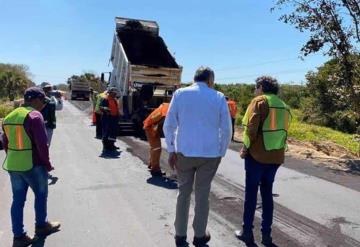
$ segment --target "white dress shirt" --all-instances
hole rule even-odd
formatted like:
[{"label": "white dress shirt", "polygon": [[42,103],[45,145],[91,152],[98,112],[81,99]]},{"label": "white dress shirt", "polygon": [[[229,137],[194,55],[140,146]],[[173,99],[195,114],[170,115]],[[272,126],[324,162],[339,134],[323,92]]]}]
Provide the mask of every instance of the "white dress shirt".
[{"label": "white dress shirt", "polygon": [[170,104],[163,128],[167,145],[168,152],[179,152],[188,157],[224,157],[231,138],[231,123],[229,109],[225,98],[223,94],[213,89],[208,87],[206,83],[200,82],[196,82],[190,86],[183,88],[177,90],[174,94]]}]

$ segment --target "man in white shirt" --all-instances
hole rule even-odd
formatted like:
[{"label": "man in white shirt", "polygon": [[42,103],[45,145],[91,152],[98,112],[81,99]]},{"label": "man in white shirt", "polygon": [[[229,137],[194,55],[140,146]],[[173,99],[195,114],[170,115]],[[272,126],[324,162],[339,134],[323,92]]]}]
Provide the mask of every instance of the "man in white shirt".
[{"label": "man in white shirt", "polygon": [[231,123],[230,116],[226,100],[223,94],[213,89],[214,85],[214,73],[209,67],[201,67],[196,71],[193,84],[187,87],[179,89],[174,93],[163,128],[169,154],[169,164],[172,169],[177,169],[179,191],[177,199],[175,226],[176,233],[175,240],[177,247],[184,246],[188,246],[186,240],[190,200],[194,182],[195,179],[195,214],[193,225],[195,235],[192,243],[197,247],[205,245],[210,239],[210,235],[206,230],[209,211],[209,203],[208,199],[212,180],[220,163],[221,159],[225,154],[231,138]]}]

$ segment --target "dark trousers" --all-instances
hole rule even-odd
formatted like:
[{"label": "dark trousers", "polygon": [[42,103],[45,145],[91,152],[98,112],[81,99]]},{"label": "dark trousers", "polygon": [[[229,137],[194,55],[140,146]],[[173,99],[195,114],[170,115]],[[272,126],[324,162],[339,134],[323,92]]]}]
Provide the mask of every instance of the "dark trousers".
[{"label": "dark trousers", "polygon": [[114,151],[115,149],[115,141],[105,139],[104,141],[104,139],[102,140],[103,146],[103,151]]},{"label": "dark trousers", "polygon": [[96,137],[98,138],[102,138],[102,118],[101,114],[97,113],[95,113],[96,121]]},{"label": "dark trousers", "polygon": [[235,128],[234,130],[235,124],[235,118],[231,118],[232,126],[232,140],[234,140],[234,134]]},{"label": "dark trousers", "polygon": [[261,227],[262,234],[271,234],[271,228],[273,220],[273,200],[272,191],[274,179],[277,171],[280,165],[274,164],[263,164],[258,162],[249,155],[245,158],[246,181],[245,190],[244,214],[243,216],[243,230],[247,233],[251,233],[253,228],[253,224],[257,201],[257,196],[259,185],[262,199],[262,229]]},{"label": "dark trousers", "polygon": [[113,116],[107,115],[103,114],[105,115],[102,115],[102,131],[103,149],[106,150],[111,150],[114,148],[114,144],[116,140],[117,136],[118,128],[118,118],[117,116]]}]

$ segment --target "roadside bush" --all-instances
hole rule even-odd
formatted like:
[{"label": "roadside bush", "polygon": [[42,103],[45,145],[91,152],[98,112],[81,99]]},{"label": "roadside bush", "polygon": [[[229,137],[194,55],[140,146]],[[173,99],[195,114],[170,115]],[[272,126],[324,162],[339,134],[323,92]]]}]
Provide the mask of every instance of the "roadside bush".
[{"label": "roadside bush", "polygon": [[235,125],[237,126],[241,126],[242,124],[243,115],[241,114],[237,114],[235,121]]},{"label": "roadside bush", "polygon": [[334,126],[329,125],[335,129],[336,129],[349,133],[356,133],[359,124],[357,121],[357,119],[355,113],[351,111],[337,111],[333,113],[331,117],[334,124]]},{"label": "roadside bush", "polygon": [[11,105],[7,104],[0,104],[0,119],[3,118],[13,110],[13,107]]},{"label": "roadside bush", "polygon": [[307,91],[305,86],[297,85],[291,85],[285,84],[280,86],[279,97],[288,105],[293,109],[298,109],[301,107],[301,103],[304,98],[307,97]]},{"label": "roadside bush", "polygon": [[290,137],[292,137],[298,140],[310,142],[315,141],[315,142],[324,141],[330,141],[344,147],[348,150],[353,154],[359,157],[360,142],[356,139],[356,135],[353,135],[345,133],[326,127],[319,126],[305,123],[301,121],[301,112],[298,110],[292,110],[292,116],[293,116],[289,131],[288,133]]},{"label": "roadside bush", "polygon": [[223,93],[224,93],[224,95],[237,102],[238,109],[238,113],[240,114],[244,114],[247,108],[247,107],[251,100],[254,96],[254,84],[215,84],[215,89]]},{"label": "roadside bush", "polygon": [[[306,75],[307,83],[307,87],[310,99],[306,103],[302,109],[304,113],[306,122],[313,124],[321,125],[352,134],[356,133],[357,129],[360,124],[360,115],[357,109],[360,96],[360,91],[355,88],[359,87],[359,80],[355,81],[356,84],[350,90],[343,82],[339,64],[336,59],[332,59],[319,68],[314,72],[310,72]],[[355,69],[356,73],[359,73],[360,69],[360,64]],[[358,64],[360,63],[360,57],[356,57]]]}]

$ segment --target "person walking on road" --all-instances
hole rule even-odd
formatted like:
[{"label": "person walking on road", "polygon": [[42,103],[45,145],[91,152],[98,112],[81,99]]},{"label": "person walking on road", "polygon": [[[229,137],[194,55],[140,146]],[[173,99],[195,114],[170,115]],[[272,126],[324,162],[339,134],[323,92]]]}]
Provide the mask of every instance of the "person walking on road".
[{"label": "person walking on road", "polygon": [[49,147],[51,144],[54,129],[56,128],[56,100],[53,96],[49,95],[49,92],[51,92],[52,88],[50,84],[46,83],[47,84],[43,84],[43,89],[46,96],[45,101],[45,105],[41,111],[42,116],[43,116],[46,128],[47,136],[48,141],[47,142]]},{"label": "person walking on road", "polygon": [[118,103],[116,98],[118,90],[114,87],[112,87],[107,90],[107,95],[101,100],[100,105],[100,109],[102,112],[102,127],[103,154],[106,155],[112,155],[118,153],[117,151],[118,147],[113,144],[116,142],[117,134],[119,126],[118,127],[119,117],[119,108]]},{"label": "person walking on road", "polygon": [[[13,242],[13,247],[19,247],[28,246],[38,239],[36,236],[48,235],[59,230],[61,223],[47,221],[48,174],[53,168],[50,162],[47,141],[46,131],[43,118],[39,111],[44,107],[45,93],[39,88],[33,87],[26,90],[24,96],[24,106],[17,108],[5,117],[3,124],[4,135],[2,136],[4,149],[8,153],[2,167],[9,173],[12,188],[13,198],[11,209],[12,230],[14,235]],[[30,237],[24,229],[23,222],[23,213],[27,192],[29,187],[33,190],[35,197],[35,237]]]},{"label": "person walking on road", "polygon": [[235,123],[237,111],[237,106],[235,101],[230,99],[227,97],[226,96],[227,103],[228,105],[231,118],[232,128],[232,136],[231,140],[234,141],[235,127]]},{"label": "person walking on road", "polygon": [[145,131],[146,136],[150,146],[150,157],[149,164],[150,172],[152,176],[162,176],[163,174],[160,167],[161,148],[161,139],[163,124],[169,108],[169,103],[163,103],[157,108],[144,120],[143,124],[143,128]]},{"label": "person walking on road", "polygon": [[258,188],[260,187],[260,191],[262,199],[262,221],[261,225],[262,239],[262,243],[266,246],[272,246],[271,228],[273,220],[273,199],[272,192],[273,184],[277,170],[284,161],[284,155],[286,146],[287,132],[291,118],[290,109],[277,95],[279,90],[279,86],[277,80],[268,76],[263,76],[256,79],[255,97],[249,105],[243,119],[244,130],[243,139],[244,145],[240,152],[241,158],[245,159],[245,169],[246,173],[245,190],[245,196],[243,220],[243,229],[235,232],[236,236],[248,244],[254,244],[253,227],[254,216],[256,208]]},{"label": "person walking on road", "polygon": [[190,86],[179,89],[174,93],[164,125],[164,130],[169,156],[169,164],[172,168],[177,170],[178,182],[179,189],[176,208],[175,229],[176,233],[175,240],[176,246],[187,246],[187,228],[191,194],[195,182],[195,215],[193,223],[194,231],[194,235],[193,244],[197,247],[204,246],[210,239],[210,234],[206,231],[209,211],[209,194],[212,181],[222,158],[225,154],[231,138],[231,127],[230,116],[226,100],[223,94],[213,89],[214,85],[214,71],[207,67],[200,67],[196,72],[194,78],[194,83]]}]

